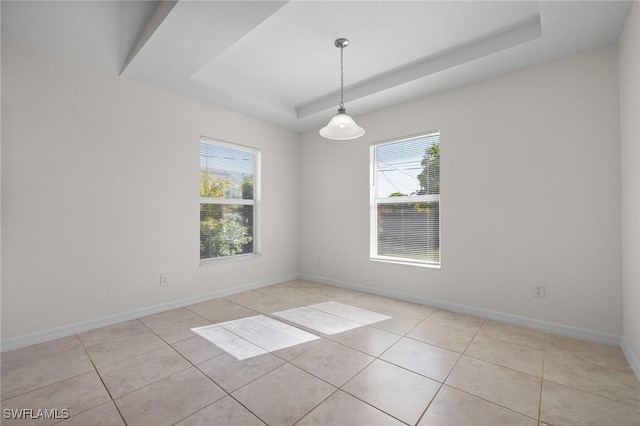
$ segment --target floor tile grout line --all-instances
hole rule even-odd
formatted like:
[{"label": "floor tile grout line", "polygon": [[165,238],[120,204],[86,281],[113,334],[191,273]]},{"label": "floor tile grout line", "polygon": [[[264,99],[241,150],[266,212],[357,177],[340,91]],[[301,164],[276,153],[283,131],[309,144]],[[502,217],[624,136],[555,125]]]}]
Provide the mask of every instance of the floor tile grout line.
[{"label": "floor tile grout line", "polygon": [[[321,337],[321,339],[323,339],[327,341],[332,343],[337,344],[348,349],[352,350],[364,355],[377,359],[378,357],[366,352],[356,348],[354,348],[338,341],[333,340],[327,337],[328,338]],[[292,361],[298,358],[308,352],[312,350],[314,348],[312,348],[307,351],[287,361]],[[390,347],[394,345],[394,344],[398,342],[396,340]]]},{"label": "floor tile grout line", "polygon": [[[80,341],[85,347],[89,347],[104,343],[110,340],[110,338],[106,338],[93,342],[84,342],[81,336],[82,334],[96,330],[100,330],[100,328],[96,328],[98,329],[89,330],[85,332],[76,333],[75,336],[77,336]],[[145,329],[134,332],[129,334],[125,334],[117,337],[118,338],[122,338],[129,337],[149,331],[153,331],[145,324],[138,318],[133,318],[135,319],[124,321],[124,322],[135,321],[141,324]],[[121,322],[119,323],[115,323],[104,327],[108,327],[116,325],[123,323]]]},{"label": "floor tile grout line", "polygon": [[630,407],[639,410],[640,408],[640,404],[636,405],[632,403],[626,402],[620,401],[622,400],[613,399],[607,396],[602,395],[586,390],[553,380],[549,379],[543,379],[543,384],[546,380],[546,382],[552,383],[572,390],[580,392],[599,398]]},{"label": "floor tile grout line", "polygon": [[[222,391],[226,393],[226,395],[231,396],[231,392],[228,391],[211,377],[204,372],[199,366],[199,364],[195,364],[191,363],[193,367],[194,368],[222,390]],[[220,354],[217,356],[209,359],[213,359],[219,356],[221,356],[224,354]],[[223,398],[221,398],[211,403],[212,404],[218,401]],[[201,364],[210,360],[207,360],[200,363]]]},{"label": "floor tile grout line", "polygon": [[415,424],[418,425],[424,417],[436,398],[439,394],[442,389],[445,385],[443,380],[440,384],[437,391],[436,391],[431,399],[425,408]]},{"label": "floor tile grout line", "polygon": [[[334,313],[321,310],[313,307],[318,304],[311,304],[313,305],[299,306],[297,307],[305,307],[311,309],[345,320],[351,321],[358,324],[361,324],[361,327],[366,326],[370,326],[375,323],[383,321],[394,318],[392,317],[388,318],[384,320],[380,320],[373,323],[366,323],[342,316]],[[273,315],[284,311],[279,311],[271,313]],[[342,304],[346,305],[346,303],[340,302],[336,302]],[[347,331],[354,330],[352,329],[348,330],[344,330]],[[364,310],[368,309],[358,308]],[[289,308],[292,309],[297,309],[295,308]],[[373,312],[372,310],[368,312]],[[339,334],[338,332],[334,334]],[[390,315],[385,315],[388,316]]]},{"label": "floor tile grout line", "polygon": [[526,417],[533,420],[538,421],[536,418],[508,407],[492,401],[483,397],[474,394],[466,390],[462,389],[450,384],[443,383],[443,387],[445,386],[473,397],[479,399],[488,403],[509,411],[516,414]]},{"label": "floor tile grout line", "polygon": [[470,340],[465,349],[462,353],[460,353],[453,351],[459,355],[455,363],[449,371],[445,378],[440,382],[440,386],[423,412],[419,418],[416,424],[419,424],[423,417],[424,417],[436,398],[441,391],[444,386],[445,386],[446,382],[455,369],[462,358],[468,347],[471,343],[477,334],[479,330],[482,326],[478,330]]},{"label": "floor tile grout line", "polygon": [[363,367],[352,376],[344,383],[342,385],[338,386],[319,376],[314,373],[307,370],[306,369],[291,362],[298,358],[298,357],[286,362],[295,367],[328,384],[340,390],[344,391],[342,388],[364,370],[377,360],[377,358],[374,358],[371,360]]},{"label": "floor tile grout line", "polygon": [[[407,335],[420,326],[424,323],[434,324],[435,325],[460,332],[473,333],[459,328],[448,326],[443,324],[428,321],[427,318],[418,324],[410,331],[405,334],[405,337],[418,341],[425,343],[445,349],[456,352],[460,353],[462,352],[433,343],[424,341],[418,338]],[[476,336],[479,330],[474,333],[469,342],[465,346],[463,352],[467,350],[468,347],[473,340]]]},{"label": "floor tile grout line", "polygon": [[515,368],[496,363],[497,362],[487,360],[473,355],[469,355],[465,353],[464,356],[470,358],[477,360],[494,365],[495,366],[503,368],[509,370],[513,372],[524,374],[530,377],[537,379],[541,379],[542,375],[538,376],[519,370],[515,369]]},{"label": "floor tile grout line", "polygon": [[[474,394],[468,392],[446,383],[449,378],[464,356],[470,357],[476,359],[476,358],[466,354],[467,351],[485,323],[487,321],[483,319],[482,323],[469,342],[462,353],[457,352],[459,355],[458,359],[445,378],[441,383],[441,385],[420,418],[419,423],[422,419],[437,396],[445,385],[462,392],[485,401],[489,403],[503,408],[526,417],[534,419],[532,417],[509,408],[492,401],[486,399]],[[482,361],[490,363],[497,366],[509,369],[509,368],[487,361],[481,359]],[[510,369],[510,370],[520,372],[516,370]]]},{"label": "floor tile grout line", "polygon": [[191,368],[196,366],[169,344],[165,342],[166,344],[165,346],[148,350],[104,366],[100,367],[101,368],[112,366],[120,362],[127,361],[131,359],[148,353],[154,351],[167,348],[166,347],[171,349],[179,355],[188,362],[191,366],[172,373],[156,380],[154,380],[142,386],[124,393],[114,398],[111,393],[111,392],[104,382],[100,373],[99,369],[95,365],[91,359],[91,361],[96,371],[108,392],[110,397],[116,406],[115,399],[119,398],[137,391],[174,375],[185,371]]},{"label": "floor tile grout line", "polygon": [[[152,329],[151,330],[154,334],[168,345],[170,346],[177,343],[188,339],[192,337],[191,335],[187,337],[183,338],[180,339],[170,343],[168,339],[163,337],[158,332]],[[206,321],[209,321],[209,324],[205,324],[204,326],[210,325],[214,325],[215,324],[211,321],[205,318]],[[175,322],[171,324],[175,326]],[[185,320],[180,320],[177,322],[183,321]]]},{"label": "floor tile grout line", "polygon": [[[220,401],[226,397],[230,395],[225,391],[225,395],[215,400],[201,408],[194,412],[184,417],[173,423],[172,422],[172,426],[174,426],[179,423],[200,412]],[[223,390],[224,392],[224,389],[220,388]]]},{"label": "floor tile grout line", "polygon": [[[514,342],[514,341],[499,337],[494,335],[490,335],[485,333],[480,333],[484,325],[478,331],[479,336],[501,341],[502,342],[510,343],[516,345],[522,346],[527,348],[544,352],[544,340],[542,348],[537,347],[524,343]],[[547,333],[537,330],[525,327],[515,326],[513,327],[518,327],[522,328],[526,330],[530,330],[542,333],[545,338]],[[510,324],[500,322],[500,324],[505,324],[510,325]],[[485,324],[487,323],[488,319],[485,319]]]},{"label": "floor tile grout line", "polygon": [[[280,320],[282,319],[277,319],[272,316],[271,314],[263,313],[260,312],[242,305],[239,305],[256,312],[255,316],[262,315],[275,320]],[[228,321],[215,322],[212,321],[205,317],[201,314],[193,312],[195,313],[195,314],[200,316],[205,319],[212,322],[211,326],[212,325],[216,325],[220,326],[221,323],[228,322]],[[262,349],[271,354],[280,358],[284,361],[287,362],[287,360],[279,356],[275,353],[267,350],[263,348],[258,345],[255,345]],[[312,333],[305,328],[299,328],[303,331],[306,331],[310,333],[315,335],[321,339],[325,338],[323,336],[319,336],[316,334]],[[191,336],[186,338],[168,345],[170,345],[171,346],[178,343],[193,337],[195,336]],[[222,327],[226,330],[244,340],[247,341],[247,340],[238,335],[232,331],[227,329],[224,327]],[[205,360],[203,360],[200,364],[216,357],[220,355],[218,355]],[[284,321],[284,323],[293,327],[294,325],[290,324],[286,321]],[[288,348],[283,348],[277,351],[283,350]],[[224,353],[228,353],[225,350]],[[232,303],[236,303],[231,301],[230,301]],[[234,320],[229,320],[229,321],[233,321]],[[216,311],[212,311],[212,313],[214,312]],[[248,317],[244,317],[242,318],[246,318]],[[307,343],[309,342],[305,342],[303,343]],[[197,333],[194,334],[197,335]],[[196,366],[195,363],[194,366]]]},{"label": "floor tile grout line", "polygon": [[103,378],[90,355],[87,349],[82,341],[78,335],[78,340],[80,340],[81,345],[92,365],[96,374],[97,375],[109,397],[110,401],[116,409],[120,417],[125,425],[128,425],[120,409],[116,403],[113,397],[111,392],[105,383]]},{"label": "floor tile grout line", "polygon": [[417,338],[406,335],[403,336],[403,338],[409,339],[413,341],[425,344],[444,350],[460,354],[463,354],[464,351],[462,352],[452,349],[449,347],[447,347],[430,342],[428,342],[421,340]]},{"label": "floor tile grout line", "polygon": [[[403,423],[408,424],[379,407],[377,407],[365,401],[343,389],[344,385],[345,386],[377,360],[383,362],[388,363],[402,369],[440,383],[440,386],[423,412],[419,417],[416,425],[424,415],[429,407],[444,384],[444,381],[440,382],[434,379],[388,361],[381,359],[381,356],[398,343],[406,335],[400,335],[400,337],[379,355],[374,357],[374,359],[338,388],[344,392],[380,411],[394,418]],[[462,354],[459,355],[458,360],[461,358]],[[415,328],[422,322],[421,322],[413,328]],[[436,312],[435,310],[432,314]]]},{"label": "floor tile grout line", "polygon": [[227,352],[223,352],[205,359],[198,363],[195,363],[190,360],[187,356],[183,354],[176,348],[173,346],[190,339],[199,335],[196,334],[195,336],[191,336],[180,340],[168,345],[170,347],[184,359],[192,365],[192,366],[197,368],[197,364],[200,364],[222,355]]},{"label": "floor tile grout line", "polygon": [[[369,406],[399,421],[404,424],[409,424],[386,411],[381,408],[374,405],[369,402],[362,399],[356,395],[353,394],[345,390],[341,387],[337,389],[337,390],[341,391],[352,397]],[[354,376],[354,377],[355,378],[359,373]]]},{"label": "floor tile grout line", "polygon": [[33,392],[41,390],[46,388],[63,382],[69,380],[73,379],[93,371],[98,372],[94,369],[92,370],[88,370],[81,373],[70,376],[52,383],[47,384],[39,387],[38,388],[34,388],[19,394],[1,400],[0,402],[4,403],[12,399],[26,395]]},{"label": "floor tile grout line", "polygon": [[[222,385],[218,383],[212,378],[205,373],[199,366],[201,363],[195,366],[198,370],[223,390],[229,395],[232,396],[232,392],[233,393],[243,388],[259,379],[268,374],[287,363],[288,362],[283,360],[284,362],[277,365],[255,378],[250,381],[231,391],[227,391]],[[222,354],[218,356],[225,355]],[[203,361],[203,363],[205,362],[207,361]],[[267,354],[262,354],[265,355]]]},{"label": "floor tile grout line", "polygon": [[[129,359],[155,350],[161,349],[161,347],[157,347],[159,348],[147,349],[140,352],[101,366],[99,368],[104,368],[115,364]],[[129,337],[149,331],[158,338],[163,341],[164,345],[171,346],[167,341],[157,334],[154,330],[150,328],[143,322],[138,318],[134,320],[136,320],[148,329],[139,332],[124,336],[121,338]],[[82,341],[78,335],[78,338],[81,342],[85,351],[93,364],[97,372],[99,367],[96,366],[94,361],[85,345]],[[108,341],[108,339],[104,339],[101,343]],[[93,346],[93,344],[88,346]]]},{"label": "floor tile grout line", "polygon": [[[237,388],[230,392],[223,388],[220,384],[216,383],[213,379],[209,377],[212,381],[227,393],[227,395],[231,397],[253,414],[255,416],[263,422],[268,425],[268,423],[263,419],[247,407],[232,394],[256,381],[279,368],[283,367],[284,365],[289,364],[293,367],[299,369],[315,378],[320,380],[328,384],[336,389],[332,394],[336,392],[339,388],[323,379],[286,360],[279,358],[284,361],[284,362],[276,366],[264,373],[253,379],[249,382]],[[322,402],[314,406],[311,411],[319,406],[324,400]],[[206,375],[207,374],[196,366],[197,369]],[[301,420],[299,419],[296,423]]]},{"label": "floor tile grout line", "polygon": [[[203,314],[192,309],[191,307],[194,306],[210,302],[216,300],[222,300],[233,305],[242,306],[225,298],[226,297],[213,297],[210,299],[208,299],[204,301],[195,303],[194,304],[182,306],[186,309],[193,313],[202,317],[203,317]],[[211,311],[204,312],[204,314],[206,314],[214,312],[217,310],[222,310],[232,308],[236,306],[228,306],[219,309],[215,309]]]},{"label": "floor tile grout line", "polygon": [[284,323],[293,327],[299,328],[300,330],[305,331],[311,334],[313,334],[323,339],[328,339],[328,335],[300,324],[294,323],[293,321],[283,318],[278,317],[274,317],[272,313],[266,314],[266,316],[270,318]]},{"label": "floor tile grout line", "polygon": [[473,335],[473,336],[469,341],[465,347],[465,348],[462,353],[464,355],[467,351],[478,334],[480,330],[486,321],[487,320],[482,319],[482,322],[478,328]]},{"label": "floor tile grout line", "polygon": [[259,416],[253,411],[248,407],[245,405],[234,396],[230,394],[229,395],[230,399],[231,398],[239,404],[249,412],[266,425],[269,426],[270,426],[266,421]]},{"label": "floor tile grout line", "polygon": [[[334,340],[327,336],[327,340],[329,340],[335,343],[339,344],[348,348],[359,352],[372,357],[377,358],[382,355],[382,353],[378,355],[377,356],[366,352],[360,349],[352,347],[341,342],[336,340]],[[383,353],[398,342],[400,340],[404,337],[402,336],[394,333],[388,332],[395,335],[397,338],[390,346],[383,351]],[[345,333],[350,332],[358,329],[353,329],[355,330],[349,330],[343,333]],[[342,333],[338,333],[336,334],[340,334]]]},{"label": "floor tile grout line", "polygon": [[[258,311],[259,313],[263,313],[257,310],[259,309],[245,304],[243,304],[239,302],[236,302],[230,299],[224,298],[227,300],[251,310]],[[293,302],[282,298],[281,297],[273,296],[258,292],[258,293],[263,296],[279,299],[284,302],[293,303],[297,305],[301,305],[297,302]],[[255,291],[257,292],[256,290],[248,290],[251,291]],[[243,293],[238,293],[241,294]]]},{"label": "floor tile grout line", "polygon": [[[115,361],[113,362],[109,362],[108,364],[102,365],[99,367],[96,366],[96,370],[101,369],[112,366],[116,364],[144,354],[146,354],[153,351],[161,349],[167,346],[172,346],[164,341],[163,340],[164,346],[149,349],[145,349],[145,350]],[[93,363],[93,358],[92,361]]]},{"label": "floor tile grout line", "polygon": [[545,351],[545,354],[561,356],[562,357],[569,358],[580,363],[587,364],[591,366],[595,366],[600,368],[604,368],[614,370],[621,372],[633,374],[633,370],[630,369],[630,367],[628,368],[617,367],[609,365],[605,365],[600,363],[582,359],[569,352],[556,350],[552,350],[548,351]]},{"label": "floor tile grout line", "polygon": [[[540,392],[538,408],[538,419],[535,420],[540,421],[541,414],[542,394],[542,387],[545,380],[551,382],[559,384],[568,388],[580,391],[598,397],[602,398],[625,405],[632,407],[634,405],[593,393],[588,391],[551,380],[544,378],[544,360],[548,352],[546,348],[547,337],[548,333],[545,333],[545,350],[543,350],[543,367],[542,372],[540,377],[536,376],[508,367],[489,361],[466,354],[466,351],[470,345],[473,340],[470,343],[465,350],[464,356],[467,356],[476,359],[507,369],[540,379]],[[532,418],[526,414],[520,413],[509,408],[488,400],[487,401],[502,407],[526,416]],[[447,385],[459,390],[468,393],[468,392],[450,385]],[[470,394],[477,397],[477,395]]]},{"label": "floor tile grout line", "polygon": [[[278,356],[273,352],[275,352],[289,348],[289,347],[282,348],[278,349],[275,351],[271,351],[255,343],[248,340],[231,330],[219,324],[215,324],[230,333],[233,334],[244,341],[257,347],[263,350],[267,353],[258,355],[255,356],[259,356],[267,354],[272,354],[276,356]],[[267,315],[263,314],[260,314],[256,316],[260,315],[273,319]],[[311,341],[317,340],[318,339],[314,339],[303,343],[307,343]],[[316,337],[321,338],[320,336],[315,335]],[[229,353],[227,352],[225,351],[225,353]],[[229,355],[233,356],[232,354]],[[306,330],[301,330],[304,331]],[[251,358],[253,357],[248,357]]]},{"label": "floor tile grout line", "polygon": [[[470,340],[461,356],[456,364],[457,365],[464,355],[471,358],[480,360],[487,363],[519,373],[521,373],[531,377],[538,378],[538,377],[516,370],[512,368],[497,364],[496,363],[468,355],[466,353],[477,336],[479,335],[480,331],[486,322],[488,320],[484,319],[483,320],[482,324],[475,333],[472,339]],[[469,394],[493,404],[533,419],[532,417],[526,414],[517,411],[505,406],[465,391],[449,384],[446,385]],[[445,385],[447,380],[455,368],[455,365],[443,383]],[[538,414],[538,418],[534,419],[539,422],[539,411]],[[542,380],[542,377],[539,378]],[[540,401],[538,405],[540,405]]]},{"label": "floor tile grout line", "polygon": [[628,373],[626,370],[605,366],[599,364],[581,360],[570,354],[552,351],[548,351],[546,346],[548,333],[545,333],[545,349],[543,357],[543,367],[542,386],[545,381],[557,384],[570,389],[585,393],[589,395],[604,399],[634,408],[638,409],[640,407],[633,404],[616,399],[611,398],[600,394],[564,383],[563,383],[550,379],[544,377],[544,361],[546,358],[547,354],[564,356],[573,360],[599,367],[611,369]]},{"label": "floor tile grout line", "polygon": [[445,378],[441,381],[432,377],[427,376],[426,374],[420,373],[411,369],[382,358],[381,357],[397,344],[399,343],[401,339],[390,346],[382,353],[376,359],[383,361],[407,371],[437,382],[444,384],[451,374],[462,358],[464,354],[459,352],[454,351],[424,342],[418,340],[412,339],[417,342],[434,347],[452,352],[458,355],[455,363]]},{"label": "floor tile grout line", "polygon": [[346,347],[350,349],[355,350],[369,356],[373,356],[373,355],[356,348],[351,347],[345,344],[338,341],[332,339],[332,336],[338,335],[343,333],[347,333],[356,330],[360,330],[364,328],[373,328],[380,331],[392,334],[400,338],[390,346],[393,346],[400,339],[405,336],[400,334],[377,328],[372,326],[372,324],[366,325],[342,332],[331,335],[327,335],[323,333],[316,330],[311,329],[303,325],[298,324],[284,318],[276,317],[274,318],[272,313],[265,315],[273,319],[283,322],[292,326],[308,332],[317,336],[322,339],[328,340]]},{"label": "floor tile grout line", "polygon": [[[148,315],[141,317],[135,318],[140,322],[152,332],[160,337],[153,327],[152,327],[143,321],[143,318],[151,317],[152,316],[180,310],[184,309],[190,313],[198,316],[202,316],[192,311],[185,306],[182,306],[177,308],[171,309],[166,311],[158,312],[155,314]],[[171,324],[189,319],[190,318],[182,318],[177,320],[171,319]],[[211,320],[204,318],[209,321]]]},{"label": "floor tile grout line", "polygon": [[[331,393],[331,395],[340,389],[334,385],[319,377],[294,364],[287,360],[283,360],[284,362],[278,365],[256,378],[234,390],[232,392],[228,392],[229,397],[230,396],[263,422],[268,425],[267,421],[259,416],[247,407],[232,394],[243,388],[258,380],[277,369],[282,367],[287,364],[288,364],[295,368],[299,369],[315,378],[324,382],[335,388],[335,391]],[[316,405],[307,413],[302,417],[296,421],[296,423],[300,421],[303,417],[323,403],[330,395],[322,401]]]},{"label": "floor tile grout line", "polygon": [[298,424],[298,423],[312,412],[319,407],[338,391],[341,390],[338,388],[334,388],[336,389],[332,392],[325,398],[317,404],[315,405],[297,420],[294,422],[292,426],[294,426]]},{"label": "floor tile grout line", "polygon": [[[184,372],[194,367],[189,367],[172,373],[166,376],[148,383],[145,385],[136,389],[120,395],[115,398],[112,397],[113,403],[117,406],[115,403],[115,399],[118,399],[136,392],[147,387],[162,381],[178,374],[179,374]],[[219,387],[226,393],[226,391],[216,383],[209,377],[198,369],[198,371],[205,375],[205,377],[211,381]]]},{"label": "floor tile grout line", "polygon": [[[83,372],[64,378],[48,384],[27,390],[19,394],[13,395],[7,398],[1,399],[0,402],[5,402],[15,398],[29,394],[29,393],[37,391],[56,384],[75,378],[88,373],[93,370],[88,370]],[[77,334],[73,335],[78,340],[83,351],[91,363],[93,369],[97,374],[97,370],[93,362],[82,342],[79,338]],[[56,356],[61,356],[65,354],[60,354]],[[66,337],[71,337],[70,335]]]},{"label": "floor tile grout line", "polygon": [[[540,376],[536,376],[526,372],[510,367],[491,361],[471,355],[466,353],[469,348],[473,342],[473,341],[478,334],[476,333],[472,339],[467,346],[465,350],[462,354],[464,356],[485,362],[514,372],[524,374],[531,377],[538,379],[542,379],[542,372]],[[544,359],[544,353],[543,355],[543,361]],[[523,346],[522,344],[518,346]]]},{"label": "floor tile grout line", "polygon": [[[190,311],[213,324],[217,325],[221,323],[222,322],[228,322],[226,321],[213,321],[203,315],[206,315],[218,312],[229,308],[223,308],[223,309],[211,311],[204,314],[197,313],[192,311]],[[250,310],[256,312],[256,314],[260,314],[261,313],[255,310],[256,309],[248,308],[245,306],[237,304],[237,305]],[[186,338],[179,341],[185,340],[188,339]],[[188,309],[188,306],[184,308]],[[231,302],[234,303],[236,302]]]},{"label": "floor tile grout line", "polygon": [[[479,333],[482,331],[482,327],[478,332],[477,337],[485,338],[487,339],[496,340],[502,343],[507,343],[513,345],[519,346],[527,349],[537,351],[544,352],[544,348],[540,348],[536,347],[523,343],[516,342],[505,338],[498,337],[494,335],[484,334],[486,333]],[[541,332],[545,335],[547,333]]]},{"label": "floor tile grout line", "polygon": [[[332,394],[339,390],[340,390],[360,400],[361,399],[343,390],[342,387],[346,385],[350,381],[354,378],[378,358],[379,357],[374,357],[369,354],[363,353],[365,352],[357,351],[373,358],[368,364],[361,369],[348,380],[343,385],[339,387],[318,376],[313,373],[308,371],[301,367],[296,365],[291,362],[301,356],[313,349],[314,348],[310,348],[309,350],[289,360],[278,357],[284,361],[283,363],[266,372],[263,374],[229,393],[229,395],[235,398],[232,394],[256,381],[270,373],[286,364],[290,364],[293,367],[299,369],[315,378],[324,382],[336,389]],[[361,400],[363,402],[384,413],[393,417],[387,412],[382,410],[378,407],[376,407],[366,402]],[[355,349],[339,343],[340,342],[334,342],[330,340],[326,339],[327,340],[345,347],[352,350],[357,350]],[[305,416],[307,415],[316,408],[324,402],[324,401],[314,406],[312,410],[305,414]],[[258,418],[266,423],[264,420],[252,412]],[[296,423],[300,421],[304,416],[303,417],[296,422]],[[272,354],[276,356],[278,355]],[[207,374],[203,372],[203,374]]]},{"label": "floor tile grout line", "polygon": [[[264,293],[259,290],[264,288],[265,287],[260,287],[262,288],[255,289],[256,291],[266,295],[274,297],[278,297],[282,299],[296,303],[298,302],[295,300],[287,299],[281,296],[265,293]],[[316,294],[303,289],[299,289],[297,290],[303,291],[309,294],[310,295],[314,295]],[[293,289],[297,289],[294,287],[289,287],[289,288]]]},{"label": "floor tile grout line", "polygon": [[[542,407],[543,388],[544,384],[544,367],[546,355],[545,357],[546,350],[545,352],[543,349],[542,368],[540,380],[540,392],[539,396],[538,415],[538,419],[539,423],[541,421]],[[543,348],[546,348],[547,334],[546,332],[544,335],[544,344]]]}]

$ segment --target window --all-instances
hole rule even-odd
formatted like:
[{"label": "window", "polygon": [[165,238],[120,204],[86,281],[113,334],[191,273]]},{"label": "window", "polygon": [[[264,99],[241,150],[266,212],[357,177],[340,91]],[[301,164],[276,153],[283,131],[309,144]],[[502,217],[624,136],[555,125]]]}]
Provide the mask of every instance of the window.
[{"label": "window", "polygon": [[257,234],[258,210],[259,150],[201,138],[200,143],[200,257],[201,261],[233,256],[238,256],[258,253]]},{"label": "window", "polygon": [[391,142],[378,144],[371,147],[372,178],[371,193],[371,259],[383,260],[434,266],[440,266],[440,156],[439,133],[432,133]]}]

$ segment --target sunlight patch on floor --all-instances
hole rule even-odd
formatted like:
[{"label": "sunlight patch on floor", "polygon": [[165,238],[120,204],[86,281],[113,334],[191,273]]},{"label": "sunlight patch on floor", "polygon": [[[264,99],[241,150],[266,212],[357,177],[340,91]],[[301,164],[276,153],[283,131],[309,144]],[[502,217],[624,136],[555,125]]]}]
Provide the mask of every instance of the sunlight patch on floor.
[{"label": "sunlight patch on floor", "polygon": [[327,335],[331,335],[354,329],[359,327],[392,318],[391,316],[385,315],[336,302],[326,302],[313,305],[291,309],[274,313],[274,315],[303,326]]},{"label": "sunlight patch on floor", "polygon": [[245,359],[315,340],[320,337],[263,315],[256,316],[190,329],[196,333],[219,347],[239,360]]}]

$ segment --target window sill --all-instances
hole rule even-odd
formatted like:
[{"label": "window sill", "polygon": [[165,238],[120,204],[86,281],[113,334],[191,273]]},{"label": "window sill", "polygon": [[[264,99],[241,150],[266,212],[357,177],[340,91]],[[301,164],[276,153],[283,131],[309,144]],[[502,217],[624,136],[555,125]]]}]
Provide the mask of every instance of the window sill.
[{"label": "window sill", "polygon": [[200,261],[199,266],[207,266],[225,263],[228,263],[244,261],[260,258],[262,254],[258,253],[247,254],[230,256],[216,257],[218,258],[202,259]]},{"label": "window sill", "polygon": [[441,264],[436,264],[421,262],[414,262],[405,260],[384,258],[370,257],[370,260],[375,262],[388,263],[400,265],[412,266],[425,268],[432,269],[441,269]]}]

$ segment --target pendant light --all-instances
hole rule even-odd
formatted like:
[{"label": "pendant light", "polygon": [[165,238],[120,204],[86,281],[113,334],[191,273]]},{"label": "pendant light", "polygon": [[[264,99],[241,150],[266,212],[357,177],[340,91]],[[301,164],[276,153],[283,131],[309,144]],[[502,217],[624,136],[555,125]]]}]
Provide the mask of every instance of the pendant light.
[{"label": "pendant light", "polygon": [[363,128],[359,127],[352,118],[346,112],[344,105],[343,93],[344,89],[343,56],[343,49],[348,46],[349,40],[345,38],[340,38],[334,41],[335,46],[340,48],[340,68],[341,76],[340,99],[338,113],[332,118],[328,124],[319,131],[320,135],[325,138],[335,140],[346,140],[355,139],[362,136],[365,132]]}]

